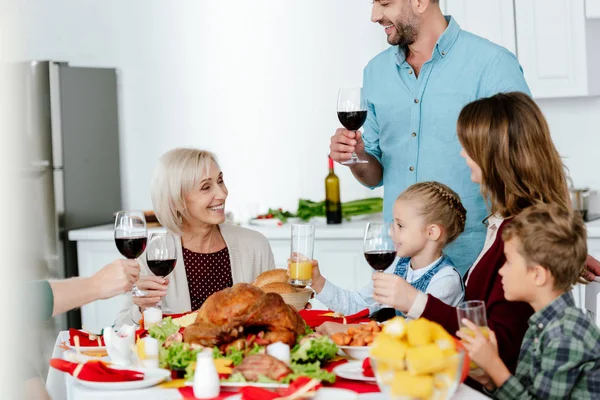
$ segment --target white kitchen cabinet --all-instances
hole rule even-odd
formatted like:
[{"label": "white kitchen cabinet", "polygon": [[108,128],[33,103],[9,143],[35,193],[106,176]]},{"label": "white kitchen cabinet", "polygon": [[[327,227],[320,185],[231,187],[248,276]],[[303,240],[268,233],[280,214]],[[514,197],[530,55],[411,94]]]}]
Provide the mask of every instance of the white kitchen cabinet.
[{"label": "white kitchen cabinet", "polygon": [[517,54],[514,12],[514,5],[513,0],[446,0],[441,5],[445,14],[450,15],[457,21],[461,28],[489,40],[506,48],[515,54]]},{"label": "white kitchen cabinet", "polygon": [[586,5],[585,3],[586,11],[586,17],[589,18],[600,18],[600,0],[586,0]]},{"label": "white kitchen cabinet", "polygon": [[525,76],[534,98],[548,98],[590,96],[600,94],[600,55],[598,51],[600,47],[600,21],[586,18],[584,0],[515,0],[515,8],[518,58],[524,70]]}]

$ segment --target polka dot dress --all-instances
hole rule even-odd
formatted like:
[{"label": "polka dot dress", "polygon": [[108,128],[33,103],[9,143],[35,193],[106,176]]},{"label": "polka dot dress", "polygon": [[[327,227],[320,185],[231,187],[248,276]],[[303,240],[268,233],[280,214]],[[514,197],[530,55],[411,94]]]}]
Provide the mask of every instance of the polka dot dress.
[{"label": "polka dot dress", "polygon": [[233,286],[230,258],[227,247],[215,253],[197,253],[183,247],[183,257],[190,294],[192,310],[196,310],[200,308],[203,303],[211,294],[229,287]]}]

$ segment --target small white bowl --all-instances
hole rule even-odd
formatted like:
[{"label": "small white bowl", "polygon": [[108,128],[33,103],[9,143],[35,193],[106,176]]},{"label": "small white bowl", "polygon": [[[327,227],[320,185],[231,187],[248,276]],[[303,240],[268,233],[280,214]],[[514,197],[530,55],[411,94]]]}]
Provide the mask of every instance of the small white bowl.
[{"label": "small white bowl", "polygon": [[338,346],[347,356],[353,359],[361,361],[368,357],[370,352],[370,346]]}]

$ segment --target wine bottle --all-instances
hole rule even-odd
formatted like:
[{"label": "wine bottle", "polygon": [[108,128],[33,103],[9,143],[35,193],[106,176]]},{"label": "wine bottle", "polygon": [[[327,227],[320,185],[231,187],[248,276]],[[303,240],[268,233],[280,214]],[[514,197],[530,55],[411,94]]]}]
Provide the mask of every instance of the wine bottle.
[{"label": "wine bottle", "polygon": [[340,195],[339,179],[334,172],[334,161],[329,157],[329,173],[325,180],[325,192],[326,216],[327,224],[340,224],[342,221],[342,213]]}]

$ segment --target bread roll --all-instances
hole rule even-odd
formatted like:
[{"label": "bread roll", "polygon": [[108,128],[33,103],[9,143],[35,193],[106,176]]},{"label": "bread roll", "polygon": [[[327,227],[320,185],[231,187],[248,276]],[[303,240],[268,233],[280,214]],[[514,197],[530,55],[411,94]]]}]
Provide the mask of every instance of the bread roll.
[{"label": "bread roll", "polygon": [[289,279],[287,269],[275,269],[273,270],[265,271],[256,278],[254,285],[262,288],[263,286],[271,283],[282,282],[287,283]]},{"label": "bread roll", "polygon": [[296,289],[291,285],[289,283],[283,282],[275,282],[262,286],[261,288],[264,292],[271,293],[269,292],[280,294],[287,294],[296,293]]}]

